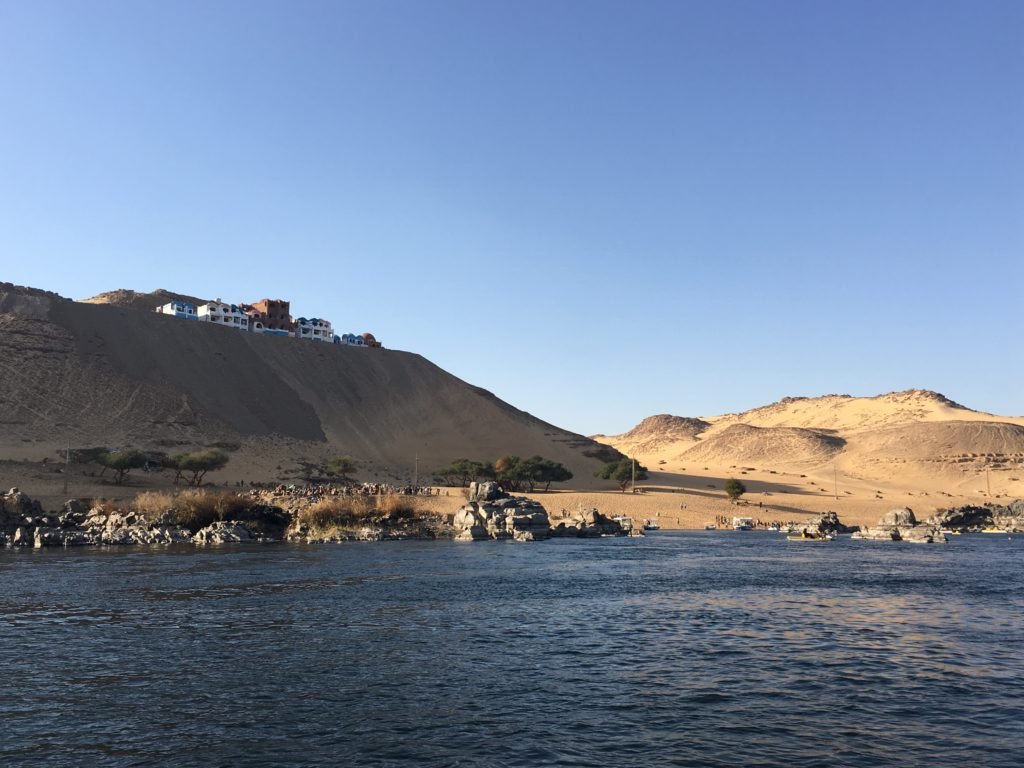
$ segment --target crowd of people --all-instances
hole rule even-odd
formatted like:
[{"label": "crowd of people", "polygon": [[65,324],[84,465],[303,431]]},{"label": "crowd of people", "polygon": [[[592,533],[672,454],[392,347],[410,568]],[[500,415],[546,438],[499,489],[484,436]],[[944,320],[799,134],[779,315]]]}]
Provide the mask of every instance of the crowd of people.
[{"label": "crowd of people", "polygon": [[448,495],[448,491],[427,486],[414,487],[410,485],[402,486],[385,483],[368,483],[354,484],[334,483],[280,484],[264,483],[249,483],[254,492],[258,489],[271,490],[275,495],[316,501],[327,497],[350,496],[382,496],[386,495],[429,496]]}]

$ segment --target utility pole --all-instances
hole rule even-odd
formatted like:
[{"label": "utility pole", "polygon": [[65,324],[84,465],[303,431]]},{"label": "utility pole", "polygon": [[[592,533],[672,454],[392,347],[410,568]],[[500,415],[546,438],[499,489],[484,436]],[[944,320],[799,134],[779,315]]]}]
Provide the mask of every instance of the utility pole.
[{"label": "utility pole", "polygon": [[634,494],[636,493],[635,483],[636,479],[636,464],[635,455],[631,457],[632,459],[632,470],[631,489],[631,493]]},{"label": "utility pole", "polygon": [[63,491],[66,499],[68,493],[69,483],[70,448],[70,442],[68,440],[65,460],[64,477]]},{"label": "utility pole", "polygon": [[415,458],[414,482],[413,485],[414,493],[418,488],[418,453]]}]

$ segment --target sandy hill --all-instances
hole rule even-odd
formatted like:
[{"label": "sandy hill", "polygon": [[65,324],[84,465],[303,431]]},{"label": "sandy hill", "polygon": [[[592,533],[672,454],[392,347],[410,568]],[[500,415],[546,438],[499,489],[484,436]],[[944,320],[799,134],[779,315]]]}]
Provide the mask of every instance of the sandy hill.
[{"label": "sandy hill", "polygon": [[[636,452],[647,453],[654,451],[664,446],[676,443],[696,440],[701,433],[712,425],[701,419],[661,414],[645,418],[631,430],[619,436],[616,442],[618,449],[628,454]],[[607,437],[603,435],[594,435],[594,439],[599,441]]]},{"label": "sandy hill", "polygon": [[662,415],[648,419],[623,435],[596,438],[635,456],[656,472],[650,483],[668,489],[700,489],[689,493],[708,493],[721,487],[722,477],[745,475],[744,481],[764,495],[832,496],[829,505],[845,504],[850,513],[869,517],[893,502],[919,504],[923,495],[934,509],[940,501],[983,502],[991,498],[1024,496],[1024,417],[1004,417],[972,410],[930,390],[909,390],[868,397],[843,395],[791,398],[744,412],[700,419],[702,431],[678,429],[687,419]]},{"label": "sandy hill", "polygon": [[[267,337],[153,313],[152,307],[179,294],[115,291],[86,303],[67,300],[47,292],[0,284],[0,460],[7,460],[0,473],[16,474],[10,460],[52,458],[69,440],[74,447],[130,446],[171,451],[198,448],[216,443],[239,447],[227,472],[244,479],[272,480],[297,463],[316,463],[332,455],[349,454],[361,462],[364,476],[410,480],[417,456],[421,476],[458,457],[489,459],[508,453],[524,455],[540,454],[568,465],[585,486],[601,459],[617,455],[602,444],[546,423],[449,374],[417,354]],[[0,484],[17,485],[17,477],[4,477]]]},{"label": "sandy hill", "polygon": [[742,464],[784,463],[788,465],[807,464],[819,464],[830,460],[845,447],[845,440],[836,436],[804,428],[782,427],[756,427],[745,424],[732,424],[679,454],[679,460],[694,463]]},{"label": "sandy hill", "polygon": [[736,423],[765,427],[801,427],[815,429],[830,429],[848,432],[925,421],[964,420],[999,420],[998,417],[974,411],[950,400],[941,394],[927,390],[908,390],[871,397],[852,397],[848,395],[827,395],[819,397],[787,397],[776,403],[735,414],[728,414],[710,419],[717,426]]},{"label": "sandy hill", "polygon": [[1013,423],[986,421],[946,421],[901,425],[857,433],[850,438],[851,446],[857,455],[865,458],[965,463],[977,460],[990,464],[1000,464],[1024,457],[1024,425]]},{"label": "sandy hill", "polygon": [[151,292],[139,292],[128,289],[119,289],[102,293],[90,298],[82,300],[82,303],[101,304],[108,304],[141,311],[150,311],[171,301],[182,301],[191,303],[197,307],[210,301],[210,300],[169,291],[165,289],[157,289]]}]

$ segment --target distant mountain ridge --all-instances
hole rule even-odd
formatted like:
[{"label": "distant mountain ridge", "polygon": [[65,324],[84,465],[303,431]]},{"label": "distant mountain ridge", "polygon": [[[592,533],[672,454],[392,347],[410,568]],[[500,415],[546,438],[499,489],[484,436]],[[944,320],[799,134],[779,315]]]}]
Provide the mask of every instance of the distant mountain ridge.
[{"label": "distant mountain ridge", "polygon": [[[912,389],[868,397],[831,394],[818,397],[786,397],[776,402],[742,412],[698,419],[663,414],[645,419],[632,429],[618,436],[595,436],[600,440],[628,454],[635,453],[651,461],[732,465],[755,463],[774,466],[809,467],[841,459],[850,471],[867,475],[881,463],[917,462],[932,467],[954,469],[965,462],[986,462],[998,468],[1024,464],[1024,418],[996,416],[971,409],[937,392],[925,389]],[[701,425],[700,430],[685,428],[692,423]]]}]

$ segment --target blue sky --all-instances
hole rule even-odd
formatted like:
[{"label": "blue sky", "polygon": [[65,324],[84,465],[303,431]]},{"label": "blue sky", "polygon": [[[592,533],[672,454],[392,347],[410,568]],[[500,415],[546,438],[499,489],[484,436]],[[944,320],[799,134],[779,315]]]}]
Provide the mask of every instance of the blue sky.
[{"label": "blue sky", "polygon": [[235,301],[285,296],[298,314],[329,317],[340,331],[373,331],[389,347],[411,350],[541,418],[583,433],[620,432],[650,414],[709,415],[757,406],[787,395],[872,394],[913,387],[936,389],[971,407],[1011,415],[1024,414],[1024,347],[1020,303],[1024,277],[1024,2],[599,2],[517,0],[513,2],[61,2],[0,0],[0,278],[81,298],[118,287],[172,290]]}]

